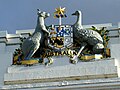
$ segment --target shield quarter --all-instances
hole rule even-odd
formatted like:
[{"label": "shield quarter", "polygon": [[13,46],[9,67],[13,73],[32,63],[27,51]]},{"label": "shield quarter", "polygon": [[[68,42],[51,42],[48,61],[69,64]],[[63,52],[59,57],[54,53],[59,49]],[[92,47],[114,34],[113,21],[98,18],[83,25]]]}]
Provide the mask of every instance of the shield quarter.
[{"label": "shield quarter", "polygon": [[71,46],[73,42],[73,33],[72,26],[68,25],[64,25],[58,26],[60,25],[54,25],[53,28],[55,29],[49,29],[50,35],[48,41],[48,46],[54,49],[60,50]]}]

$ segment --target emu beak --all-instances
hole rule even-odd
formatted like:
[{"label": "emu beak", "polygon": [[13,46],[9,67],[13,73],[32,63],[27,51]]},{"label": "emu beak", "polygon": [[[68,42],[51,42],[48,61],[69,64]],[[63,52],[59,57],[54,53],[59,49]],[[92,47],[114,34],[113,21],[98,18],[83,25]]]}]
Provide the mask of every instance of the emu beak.
[{"label": "emu beak", "polygon": [[74,15],[76,15],[76,13],[71,14]]}]

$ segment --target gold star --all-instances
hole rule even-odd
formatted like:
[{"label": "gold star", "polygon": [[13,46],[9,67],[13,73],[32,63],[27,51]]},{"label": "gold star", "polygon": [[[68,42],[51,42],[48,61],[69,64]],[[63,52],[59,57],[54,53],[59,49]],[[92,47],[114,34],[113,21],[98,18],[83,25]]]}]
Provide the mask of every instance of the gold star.
[{"label": "gold star", "polygon": [[60,7],[55,9],[56,11],[53,13],[56,14],[60,15],[60,14],[64,15],[65,11],[65,7],[63,8]]}]

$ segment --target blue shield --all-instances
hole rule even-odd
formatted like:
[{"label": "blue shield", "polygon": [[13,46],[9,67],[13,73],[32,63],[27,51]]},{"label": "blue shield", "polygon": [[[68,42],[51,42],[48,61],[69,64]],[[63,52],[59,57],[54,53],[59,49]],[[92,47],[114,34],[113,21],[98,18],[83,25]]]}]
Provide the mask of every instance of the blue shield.
[{"label": "blue shield", "polygon": [[58,26],[60,25],[56,25],[55,24],[54,29],[49,29],[50,35],[48,40],[48,44],[50,48],[51,47],[54,49],[63,49],[71,46],[73,42],[73,31],[71,26],[69,25],[64,25]]}]

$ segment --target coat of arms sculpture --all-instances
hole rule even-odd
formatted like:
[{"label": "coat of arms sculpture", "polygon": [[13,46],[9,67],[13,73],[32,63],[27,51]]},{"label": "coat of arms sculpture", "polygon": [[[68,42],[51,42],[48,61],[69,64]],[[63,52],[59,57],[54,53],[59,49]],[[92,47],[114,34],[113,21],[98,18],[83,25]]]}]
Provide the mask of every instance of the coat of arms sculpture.
[{"label": "coat of arms sculpture", "polygon": [[[108,45],[109,37],[106,35],[109,33],[104,27],[100,30],[97,30],[93,25],[92,28],[87,29],[83,29],[82,25],[81,24],[81,13],[79,10],[72,14],[77,16],[77,20],[75,24],[71,25],[62,25],[61,18],[66,17],[67,17],[65,13],[65,8],[62,8],[60,7],[55,9],[57,11],[54,13],[54,17],[59,19],[59,25],[54,25],[46,26],[44,21],[45,19],[46,18],[50,16],[50,14],[45,12],[43,12],[38,9],[38,13],[37,14],[38,16],[37,21],[37,25],[34,33],[22,42],[21,48],[15,50],[13,60],[13,64],[16,65],[22,65],[20,64],[27,65],[32,65],[38,63],[42,63],[46,65],[49,65],[53,63],[53,61],[52,57],[59,56],[63,56],[65,55],[69,57],[71,63],[76,63],[80,61],[78,60],[84,61],[88,61],[96,58],[100,59],[103,58],[110,57],[110,49],[106,46]],[[44,62],[44,58],[48,58],[48,62]]]}]

